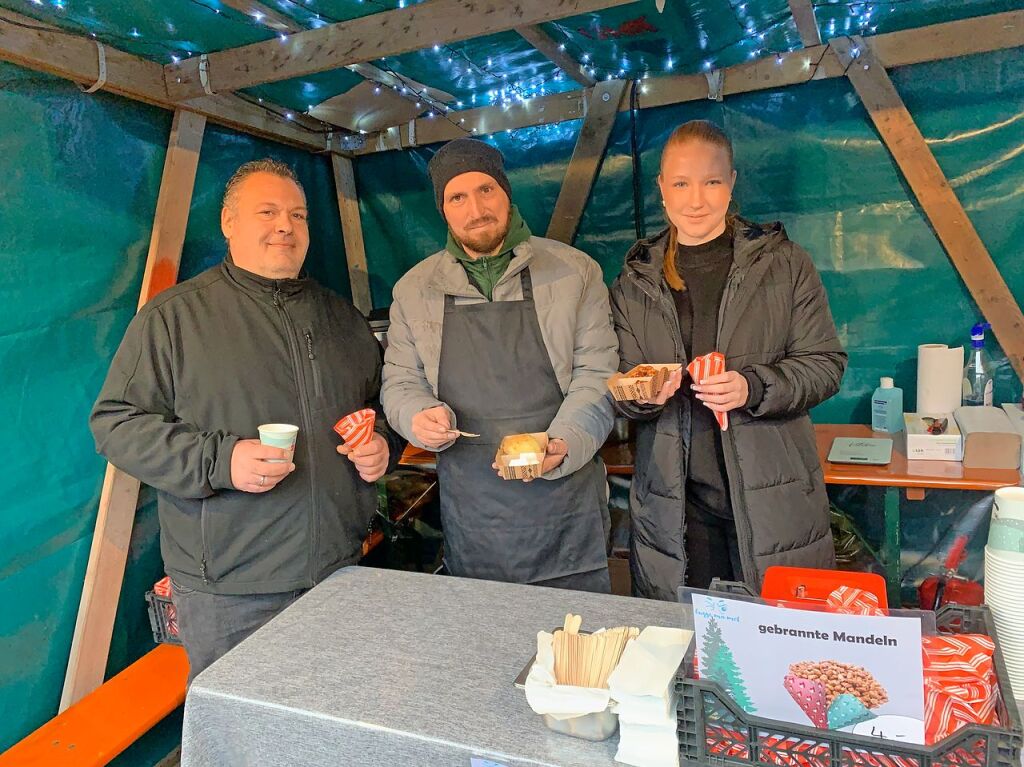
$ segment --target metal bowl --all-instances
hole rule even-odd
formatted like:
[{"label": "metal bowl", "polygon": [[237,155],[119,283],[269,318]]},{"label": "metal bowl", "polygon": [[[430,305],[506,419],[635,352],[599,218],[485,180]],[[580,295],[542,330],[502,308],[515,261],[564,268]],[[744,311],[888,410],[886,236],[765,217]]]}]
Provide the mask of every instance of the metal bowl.
[{"label": "metal bowl", "polygon": [[544,724],[550,729],[557,732],[579,738],[594,741],[603,741],[615,733],[618,728],[618,717],[608,709],[568,719],[556,719],[549,715],[543,715]]}]

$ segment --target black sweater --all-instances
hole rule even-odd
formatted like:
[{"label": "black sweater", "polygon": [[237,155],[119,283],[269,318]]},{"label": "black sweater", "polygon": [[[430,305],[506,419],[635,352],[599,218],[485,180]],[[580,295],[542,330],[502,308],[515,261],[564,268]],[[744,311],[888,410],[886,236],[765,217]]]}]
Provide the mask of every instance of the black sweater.
[{"label": "black sweater", "polygon": [[[685,284],[684,291],[672,291],[678,313],[683,343],[691,360],[716,350],[719,308],[733,258],[732,230],[727,227],[724,233],[710,241],[696,246],[678,245],[676,257],[676,267]],[[726,517],[732,516],[720,430],[713,412],[697,398],[691,386],[693,382],[686,378],[678,394],[691,400],[691,440],[686,492],[687,503],[710,514]]]}]

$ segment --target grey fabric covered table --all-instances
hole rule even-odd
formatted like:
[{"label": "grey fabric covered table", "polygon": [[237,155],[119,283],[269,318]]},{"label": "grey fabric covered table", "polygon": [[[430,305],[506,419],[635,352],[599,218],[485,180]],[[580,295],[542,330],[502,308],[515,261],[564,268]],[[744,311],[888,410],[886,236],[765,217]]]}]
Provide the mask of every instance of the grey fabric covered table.
[{"label": "grey fabric covered table", "polygon": [[183,731],[182,767],[310,767],[322,765],[353,767],[469,767],[473,755],[509,766],[546,765],[561,767],[600,767],[613,764],[618,735],[598,744],[554,733],[533,713],[513,681],[535,651],[537,630],[559,627],[569,610],[584,616],[584,629],[616,625],[690,626],[690,619],[680,604],[356,567],[337,572],[196,678],[188,694]]}]

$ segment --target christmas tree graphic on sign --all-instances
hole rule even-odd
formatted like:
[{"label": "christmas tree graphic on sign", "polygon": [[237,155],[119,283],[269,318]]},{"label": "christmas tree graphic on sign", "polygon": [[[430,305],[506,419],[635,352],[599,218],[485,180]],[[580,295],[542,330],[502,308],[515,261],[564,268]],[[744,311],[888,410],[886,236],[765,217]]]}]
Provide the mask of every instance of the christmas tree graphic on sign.
[{"label": "christmas tree graphic on sign", "polygon": [[730,696],[740,706],[748,713],[755,713],[756,709],[747,692],[742,673],[729,646],[724,640],[720,627],[713,615],[708,621],[703,643],[700,668],[703,677],[720,685]]}]

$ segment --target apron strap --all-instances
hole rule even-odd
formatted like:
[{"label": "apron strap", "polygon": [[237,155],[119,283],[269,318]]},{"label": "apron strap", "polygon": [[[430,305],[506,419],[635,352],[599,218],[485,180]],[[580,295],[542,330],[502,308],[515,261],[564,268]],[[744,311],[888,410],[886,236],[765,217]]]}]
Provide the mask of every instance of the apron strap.
[{"label": "apron strap", "polygon": [[[529,272],[529,267],[525,267],[520,273],[520,278],[523,301],[533,301],[533,292],[532,279]],[[455,308],[455,296],[447,293],[444,296],[444,314],[450,314]]]},{"label": "apron strap", "polygon": [[533,292],[532,279],[529,267],[525,267],[520,273],[521,281],[521,286],[523,301],[533,301]]}]

